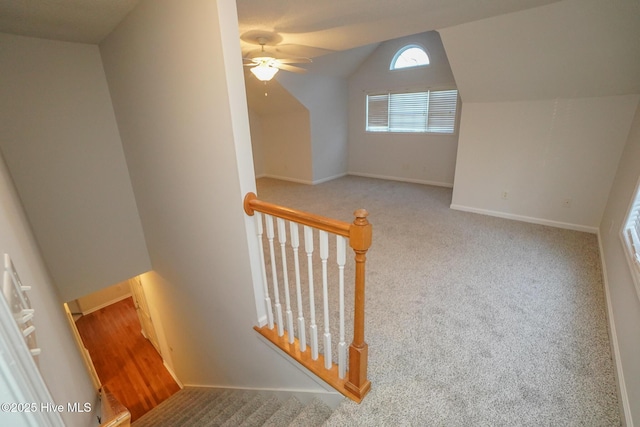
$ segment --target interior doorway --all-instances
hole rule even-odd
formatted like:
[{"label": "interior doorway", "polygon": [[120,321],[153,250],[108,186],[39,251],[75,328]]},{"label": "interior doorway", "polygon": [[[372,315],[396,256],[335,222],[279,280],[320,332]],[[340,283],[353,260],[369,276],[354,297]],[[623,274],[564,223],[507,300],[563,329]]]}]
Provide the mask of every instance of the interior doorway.
[{"label": "interior doorway", "polygon": [[130,412],[132,422],[137,419],[179,390],[180,386],[168,370],[159,351],[158,341],[147,301],[144,295],[144,290],[138,278],[134,278],[101,291],[102,295],[93,294],[74,301],[67,304],[68,310],[72,325],[76,332],[81,350],[85,352],[90,370],[96,378],[94,382],[108,387],[111,392]]}]

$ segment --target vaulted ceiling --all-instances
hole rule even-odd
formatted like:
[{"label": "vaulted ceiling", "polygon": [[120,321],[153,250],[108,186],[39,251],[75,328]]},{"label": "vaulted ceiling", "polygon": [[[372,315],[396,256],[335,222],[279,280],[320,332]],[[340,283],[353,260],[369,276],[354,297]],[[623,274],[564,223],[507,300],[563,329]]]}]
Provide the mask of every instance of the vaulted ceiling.
[{"label": "vaulted ceiling", "polygon": [[[441,28],[551,3],[559,0],[432,0],[404,0],[400,3],[384,0],[237,0],[237,4],[241,35],[250,42],[243,42],[244,47],[249,48],[257,42],[250,37],[257,32],[266,32],[273,35],[273,40],[283,44],[294,44],[317,48],[317,53],[331,51],[341,51],[410,34]],[[0,32],[84,43],[98,44],[141,0],[2,0],[0,4]]]},{"label": "vaulted ceiling", "polygon": [[[346,76],[382,41],[436,29],[440,31],[457,81],[464,99],[505,100],[526,97],[533,93],[537,96],[598,96],[640,91],[640,1],[634,0],[411,0],[396,2],[385,0],[237,0],[241,46],[244,54],[259,47],[257,37],[266,35],[268,48],[287,56],[293,55],[314,58],[314,63],[309,65],[310,73]],[[148,0],[1,0],[0,5],[0,32],[76,42],[98,44],[139,2]]]}]

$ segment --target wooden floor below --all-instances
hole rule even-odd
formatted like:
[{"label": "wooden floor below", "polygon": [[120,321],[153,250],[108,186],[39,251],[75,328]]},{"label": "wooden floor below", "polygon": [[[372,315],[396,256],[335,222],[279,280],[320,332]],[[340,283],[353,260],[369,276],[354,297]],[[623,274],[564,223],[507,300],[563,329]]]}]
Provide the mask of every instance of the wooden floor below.
[{"label": "wooden floor below", "polygon": [[121,301],[79,318],[76,322],[78,330],[90,354],[102,384],[107,386],[119,401],[129,409],[133,421],[145,414],[180,389],[165,367],[161,357],[149,341],[143,337],[132,297]]}]

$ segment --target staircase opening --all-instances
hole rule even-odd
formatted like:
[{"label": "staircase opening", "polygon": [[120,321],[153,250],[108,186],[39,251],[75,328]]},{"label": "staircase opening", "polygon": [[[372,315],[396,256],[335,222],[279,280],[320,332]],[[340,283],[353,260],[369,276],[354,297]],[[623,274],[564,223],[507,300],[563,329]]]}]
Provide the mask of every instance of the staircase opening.
[{"label": "staircase opening", "polygon": [[67,314],[70,318],[70,323],[75,330],[79,347],[93,377],[96,388],[107,388],[114,397],[129,410],[133,422],[181,389],[173,374],[164,362],[159,350],[160,346],[140,280],[136,277],[67,303]]}]

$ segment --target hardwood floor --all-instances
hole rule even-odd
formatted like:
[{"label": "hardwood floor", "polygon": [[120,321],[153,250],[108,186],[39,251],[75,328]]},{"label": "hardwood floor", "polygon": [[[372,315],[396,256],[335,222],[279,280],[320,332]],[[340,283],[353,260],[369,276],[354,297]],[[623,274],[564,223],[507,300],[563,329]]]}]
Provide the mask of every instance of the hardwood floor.
[{"label": "hardwood floor", "polygon": [[164,366],[161,357],[149,341],[142,336],[141,329],[132,298],[128,298],[80,318],[76,322],[78,330],[90,354],[102,384],[107,386],[120,402],[129,409],[133,422],[176,392],[180,389]]}]

